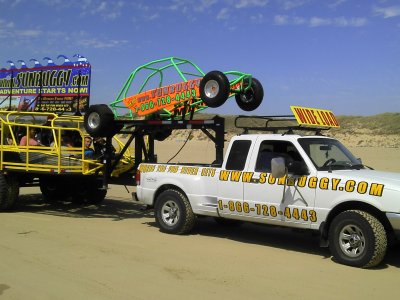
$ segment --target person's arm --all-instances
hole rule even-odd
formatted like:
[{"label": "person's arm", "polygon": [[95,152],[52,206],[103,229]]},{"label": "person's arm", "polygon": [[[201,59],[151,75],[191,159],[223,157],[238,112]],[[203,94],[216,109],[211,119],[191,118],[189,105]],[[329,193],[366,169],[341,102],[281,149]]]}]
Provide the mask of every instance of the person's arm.
[{"label": "person's arm", "polygon": [[22,146],[26,146],[27,144],[27,140],[26,136],[23,136],[20,141],[19,145]]}]

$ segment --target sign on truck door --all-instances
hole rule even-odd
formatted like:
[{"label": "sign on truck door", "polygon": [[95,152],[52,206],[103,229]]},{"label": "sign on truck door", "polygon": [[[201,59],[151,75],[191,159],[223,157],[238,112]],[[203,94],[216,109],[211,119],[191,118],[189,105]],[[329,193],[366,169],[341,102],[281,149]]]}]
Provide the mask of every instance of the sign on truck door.
[{"label": "sign on truck door", "polygon": [[291,142],[282,140],[266,140],[258,139],[247,172],[247,179],[244,184],[243,201],[243,212],[250,217],[255,218],[264,223],[275,223],[278,225],[283,225],[290,222],[290,226],[301,227],[310,227],[311,222],[316,222],[316,215],[314,209],[315,189],[311,189],[306,185],[308,176],[294,176],[288,173],[288,176],[277,179],[272,176],[271,171],[271,159],[278,157],[283,157],[287,163],[293,160],[302,160],[301,156],[294,145]]}]

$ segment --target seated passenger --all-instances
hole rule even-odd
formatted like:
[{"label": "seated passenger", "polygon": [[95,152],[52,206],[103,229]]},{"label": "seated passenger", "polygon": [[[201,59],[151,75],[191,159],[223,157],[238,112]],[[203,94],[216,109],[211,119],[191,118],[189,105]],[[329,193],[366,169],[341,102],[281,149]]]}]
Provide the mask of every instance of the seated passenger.
[{"label": "seated passenger", "polygon": [[27,135],[23,136],[20,141],[19,145],[22,146],[41,146],[42,144],[36,139],[36,135],[37,129],[32,127],[30,127],[29,130],[29,139],[28,141]]},{"label": "seated passenger", "polygon": [[84,140],[84,158],[92,158],[94,155],[94,151],[91,147],[92,142],[92,138],[90,137],[85,137]]}]

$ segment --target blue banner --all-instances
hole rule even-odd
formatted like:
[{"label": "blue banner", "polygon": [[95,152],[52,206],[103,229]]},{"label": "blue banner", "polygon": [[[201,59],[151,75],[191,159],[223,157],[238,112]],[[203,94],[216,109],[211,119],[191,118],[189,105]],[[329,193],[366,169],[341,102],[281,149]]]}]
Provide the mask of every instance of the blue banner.
[{"label": "blue banner", "polygon": [[48,61],[45,66],[41,65],[36,59],[31,59],[35,66],[28,68],[24,61],[17,61],[21,65],[18,69],[12,61],[7,61],[10,65],[9,69],[4,68],[0,70],[0,110],[39,111],[43,112],[68,113],[85,112],[89,105],[90,93],[91,65],[82,55],[73,55],[78,59],[75,61],[70,61],[65,55],[59,55],[57,59],[64,59],[63,63],[59,65],[54,64],[53,60],[47,57],[43,59]]}]

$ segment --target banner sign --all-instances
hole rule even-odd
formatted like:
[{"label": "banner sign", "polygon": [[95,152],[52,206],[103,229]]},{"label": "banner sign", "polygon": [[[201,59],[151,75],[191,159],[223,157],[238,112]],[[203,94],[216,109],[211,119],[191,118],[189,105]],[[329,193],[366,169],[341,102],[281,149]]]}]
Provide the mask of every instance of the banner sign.
[{"label": "banner sign", "polygon": [[86,111],[89,105],[90,91],[91,67],[87,59],[80,55],[73,55],[77,58],[77,62],[72,62],[65,55],[60,55],[56,58],[65,60],[61,65],[56,65],[50,58],[46,57],[47,65],[43,66],[35,59],[29,60],[34,62],[34,66],[30,68],[27,67],[24,61],[17,61],[22,65],[17,69],[12,61],[7,61],[10,65],[9,69],[4,68],[0,70],[0,110],[12,110],[63,113],[77,113]]},{"label": "banner sign", "polygon": [[340,126],[338,121],[334,115],[332,111],[320,109],[303,107],[295,106],[291,106],[291,109],[294,114],[299,125],[319,127],[339,128]]}]

